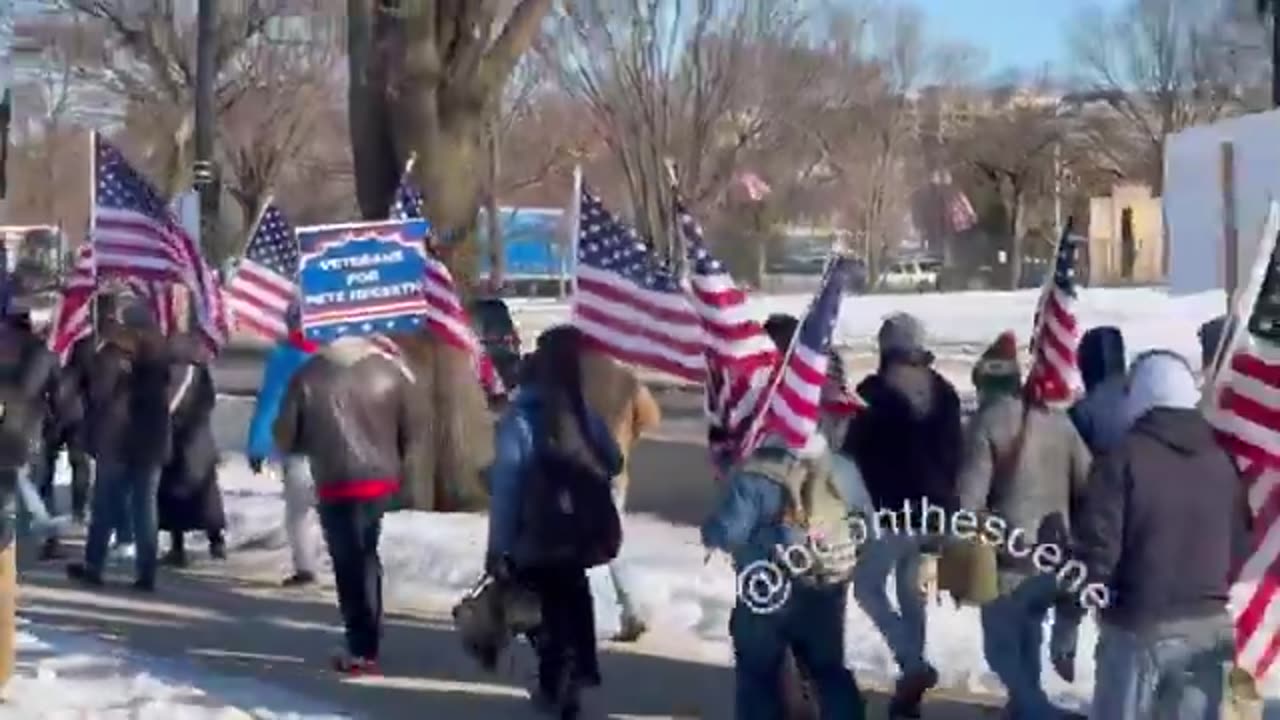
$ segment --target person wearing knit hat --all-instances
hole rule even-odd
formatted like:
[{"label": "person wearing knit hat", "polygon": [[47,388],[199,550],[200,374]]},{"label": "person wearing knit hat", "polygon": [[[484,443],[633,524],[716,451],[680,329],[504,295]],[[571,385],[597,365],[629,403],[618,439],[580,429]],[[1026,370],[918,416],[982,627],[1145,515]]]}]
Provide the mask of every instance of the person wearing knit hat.
[{"label": "person wearing knit hat", "polygon": [[1021,369],[1017,355],[1018,351],[1016,335],[1012,330],[1006,330],[986,349],[975,364],[972,373],[972,381],[978,396],[979,407],[985,406],[991,401],[1003,395],[1015,395],[1021,390]]}]

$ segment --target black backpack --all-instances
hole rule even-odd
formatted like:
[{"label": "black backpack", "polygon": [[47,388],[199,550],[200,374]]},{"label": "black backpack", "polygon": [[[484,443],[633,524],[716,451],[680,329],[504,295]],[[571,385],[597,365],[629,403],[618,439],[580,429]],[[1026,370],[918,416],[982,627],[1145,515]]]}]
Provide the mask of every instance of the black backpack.
[{"label": "black backpack", "polygon": [[526,567],[573,567],[590,568],[608,563],[617,557],[622,543],[621,521],[612,497],[611,478],[593,468],[591,463],[560,448],[543,432],[536,437],[533,460],[523,481],[519,538],[520,564]]}]

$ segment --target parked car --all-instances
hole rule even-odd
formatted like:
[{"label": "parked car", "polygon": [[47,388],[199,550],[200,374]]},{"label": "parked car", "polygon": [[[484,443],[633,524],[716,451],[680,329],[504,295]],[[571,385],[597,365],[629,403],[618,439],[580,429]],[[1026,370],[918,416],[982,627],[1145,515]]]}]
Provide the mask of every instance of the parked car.
[{"label": "parked car", "polygon": [[935,260],[903,260],[890,264],[878,281],[877,288],[884,291],[895,292],[920,292],[935,291],[939,289],[939,274],[942,264]]},{"label": "parked car", "polygon": [[472,325],[507,389],[518,385],[518,376],[521,359],[521,341],[507,304],[501,298],[480,298],[472,301],[469,308]]}]

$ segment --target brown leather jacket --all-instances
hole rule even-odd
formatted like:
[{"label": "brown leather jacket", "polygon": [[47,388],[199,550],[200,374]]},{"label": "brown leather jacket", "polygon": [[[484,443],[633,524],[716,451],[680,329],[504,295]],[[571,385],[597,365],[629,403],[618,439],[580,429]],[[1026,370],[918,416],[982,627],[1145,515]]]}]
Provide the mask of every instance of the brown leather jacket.
[{"label": "brown leather jacket", "polygon": [[277,446],[283,454],[304,454],[309,460],[319,502],[383,499],[396,493],[404,476],[404,457],[409,438],[408,405],[412,382],[409,371],[360,338],[343,338],[325,347],[305,363],[292,378],[273,428]]},{"label": "brown leather jacket", "polygon": [[624,497],[629,483],[627,460],[634,445],[644,433],[656,427],[661,422],[661,411],[654,397],[634,371],[610,357],[598,352],[589,351],[582,354],[581,361],[584,397],[588,406],[605,421],[622,453],[624,464],[623,472],[615,479],[615,486]]}]

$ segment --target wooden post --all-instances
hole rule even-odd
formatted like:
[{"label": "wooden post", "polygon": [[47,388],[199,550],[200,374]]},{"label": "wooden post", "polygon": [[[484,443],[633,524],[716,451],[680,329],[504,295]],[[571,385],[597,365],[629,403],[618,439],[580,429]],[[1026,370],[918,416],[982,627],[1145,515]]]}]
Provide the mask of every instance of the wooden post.
[{"label": "wooden post", "polygon": [[1227,312],[1233,310],[1232,299],[1239,285],[1239,241],[1236,220],[1236,198],[1234,176],[1234,147],[1231,141],[1222,141],[1221,146],[1221,161],[1220,165],[1223,202],[1224,272],[1223,278],[1227,301]]}]

